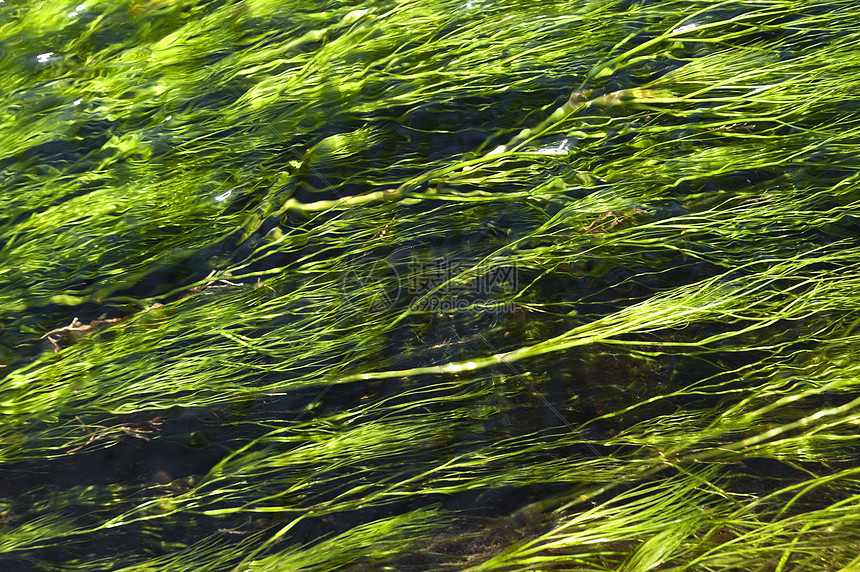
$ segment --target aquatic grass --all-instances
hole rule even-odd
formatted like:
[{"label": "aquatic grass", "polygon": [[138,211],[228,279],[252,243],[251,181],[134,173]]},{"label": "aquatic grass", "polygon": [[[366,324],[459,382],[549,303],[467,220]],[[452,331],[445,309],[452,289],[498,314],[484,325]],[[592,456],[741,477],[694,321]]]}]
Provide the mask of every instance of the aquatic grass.
[{"label": "aquatic grass", "polygon": [[[56,10],[14,10],[0,30],[6,86],[0,118],[0,241],[0,365],[2,558],[9,567],[51,569],[578,569],[841,569],[856,564],[857,293],[860,282],[858,226],[856,11],[850,2],[499,2],[328,4],[324,7],[282,2],[103,4],[72,17]],[[459,310],[427,309],[439,300],[463,302]]]}]

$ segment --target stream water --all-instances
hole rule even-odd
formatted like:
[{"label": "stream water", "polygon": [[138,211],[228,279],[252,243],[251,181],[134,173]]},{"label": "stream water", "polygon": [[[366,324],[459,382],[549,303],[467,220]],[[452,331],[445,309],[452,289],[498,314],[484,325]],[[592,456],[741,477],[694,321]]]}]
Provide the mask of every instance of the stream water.
[{"label": "stream water", "polygon": [[860,419],[856,316],[860,277],[858,141],[860,96],[856,51],[860,22],[850,2],[455,2],[108,1],[77,5],[0,1],[0,377],[0,561],[7,570],[632,570],[848,570],[859,542],[856,422]]}]

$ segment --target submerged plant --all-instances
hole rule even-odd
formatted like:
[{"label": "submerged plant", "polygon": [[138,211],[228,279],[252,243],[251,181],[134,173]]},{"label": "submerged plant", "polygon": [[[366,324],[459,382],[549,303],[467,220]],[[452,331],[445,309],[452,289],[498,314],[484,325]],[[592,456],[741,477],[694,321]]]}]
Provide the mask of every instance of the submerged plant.
[{"label": "submerged plant", "polygon": [[0,349],[0,509],[4,566],[50,570],[439,570],[839,570],[858,565],[858,487],[860,227],[858,14],[852,2],[739,1],[723,2],[385,2],[366,3],[188,2],[104,3],[71,8],[0,4],[5,93],[0,112]]}]

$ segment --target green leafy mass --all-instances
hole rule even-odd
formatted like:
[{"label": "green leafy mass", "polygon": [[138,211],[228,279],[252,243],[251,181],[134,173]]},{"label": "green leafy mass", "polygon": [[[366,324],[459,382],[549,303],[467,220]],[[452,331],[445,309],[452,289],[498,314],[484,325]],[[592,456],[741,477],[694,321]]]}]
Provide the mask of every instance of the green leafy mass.
[{"label": "green leafy mass", "polygon": [[860,566],[860,14],[856,1],[387,0],[318,2],[261,0],[98,0],[84,4],[6,0],[0,4],[0,559],[4,570],[98,571],[565,570],[849,570]]}]

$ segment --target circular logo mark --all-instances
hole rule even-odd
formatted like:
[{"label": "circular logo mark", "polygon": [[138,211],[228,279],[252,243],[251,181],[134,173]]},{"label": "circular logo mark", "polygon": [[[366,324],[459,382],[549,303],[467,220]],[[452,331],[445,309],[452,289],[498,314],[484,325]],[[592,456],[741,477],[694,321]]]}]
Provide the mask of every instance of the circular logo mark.
[{"label": "circular logo mark", "polygon": [[371,257],[366,257],[351,261],[345,273],[341,283],[342,292],[346,303],[359,310],[374,312],[382,311],[392,307],[400,297],[400,282],[399,275],[393,265],[382,259]]}]

